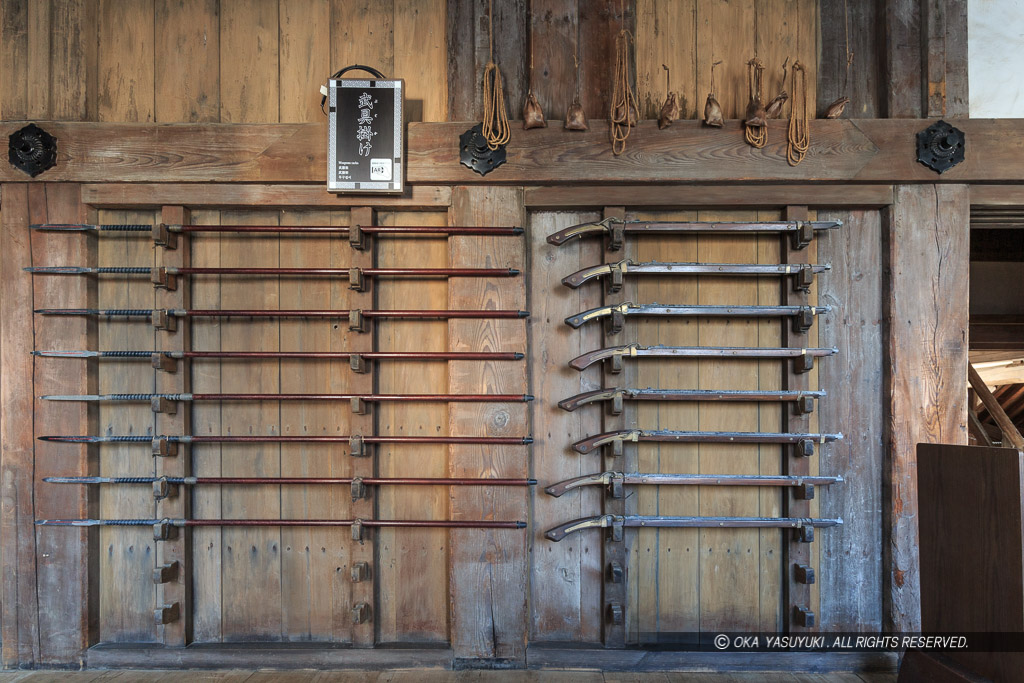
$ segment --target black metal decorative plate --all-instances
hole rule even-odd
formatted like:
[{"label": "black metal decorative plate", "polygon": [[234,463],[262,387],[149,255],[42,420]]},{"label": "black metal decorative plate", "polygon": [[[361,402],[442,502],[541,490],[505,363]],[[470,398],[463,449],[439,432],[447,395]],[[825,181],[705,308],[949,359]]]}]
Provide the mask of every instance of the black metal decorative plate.
[{"label": "black metal decorative plate", "polygon": [[460,136],[460,159],[461,163],[483,176],[506,162],[506,151],[504,144],[494,150],[490,149],[482,133],[482,124],[478,124]]},{"label": "black metal decorative plate", "polygon": [[917,134],[917,143],[918,161],[940,174],[963,161],[965,157],[965,137],[962,131],[945,122],[940,120]]},{"label": "black metal decorative plate", "polygon": [[56,162],[57,146],[57,139],[33,123],[9,135],[9,160],[12,165],[34,178],[54,166]]}]

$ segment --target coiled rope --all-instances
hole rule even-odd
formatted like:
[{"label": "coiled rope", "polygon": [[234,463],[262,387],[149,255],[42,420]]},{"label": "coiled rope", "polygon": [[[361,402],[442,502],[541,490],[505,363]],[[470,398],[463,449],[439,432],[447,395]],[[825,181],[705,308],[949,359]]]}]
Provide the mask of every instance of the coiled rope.
[{"label": "coiled rope", "polygon": [[[809,148],[809,123],[807,109],[807,97],[805,79],[805,69],[801,62],[797,61],[793,65],[791,74],[791,87],[793,91],[793,102],[789,121],[787,141],[787,161],[791,166],[795,166],[802,162]],[[799,71],[799,80],[796,76]]]},{"label": "coiled rope", "polygon": [[483,78],[483,91],[484,111],[482,125],[482,133],[490,149],[495,150],[509,141],[510,137],[510,128],[508,120],[501,74],[497,64],[493,61],[493,0],[490,0],[488,16],[489,20],[489,60],[485,68]]}]

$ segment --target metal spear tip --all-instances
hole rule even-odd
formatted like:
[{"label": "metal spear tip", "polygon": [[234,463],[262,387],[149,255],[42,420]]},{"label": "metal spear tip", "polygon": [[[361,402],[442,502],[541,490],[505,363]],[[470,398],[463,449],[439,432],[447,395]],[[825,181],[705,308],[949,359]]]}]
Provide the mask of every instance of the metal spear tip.
[{"label": "metal spear tip", "polygon": [[520,352],[515,352],[514,357],[515,360],[522,360],[525,356],[526,355]]},{"label": "metal spear tip", "polygon": [[521,274],[521,271],[517,269],[512,268],[508,268],[508,273],[513,276],[517,276]]},{"label": "metal spear tip", "polygon": [[526,523],[521,521],[517,521],[515,524],[515,528],[519,529],[523,529],[527,527]]},{"label": "metal spear tip", "polygon": [[522,442],[524,445],[528,445],[534,443],[534,440],[532,436],[528,436],[523,438]]},{"label": "metal spear tip", "polygon": [[532,479],[532,478],[527,480],[527,484],[530,485],[536,485],[538,484],[538,480],[536,479]]},{"label": "metal spear tip", "polygon": [[529,311],[525,311],[522,310],[518,311],[518,317],[521,318],[528,318],[530,315]]},{"label": "metal spear tip", "polygon": [[512,228],[512,234],[517,235],[525,234],[523,233],[525,232],[523,227],[516,226]]},{"label": "metal spear tip", "polygon": [[91,230],[94,226],[82,224],[29,224],[29,230],[63,231],[86,231]]},{"label": "metal spear tip", "polygon": [[524,402],[528,402],[533,401],[535,397],[533,395],[525,394],[523,396],[523,400]]}]

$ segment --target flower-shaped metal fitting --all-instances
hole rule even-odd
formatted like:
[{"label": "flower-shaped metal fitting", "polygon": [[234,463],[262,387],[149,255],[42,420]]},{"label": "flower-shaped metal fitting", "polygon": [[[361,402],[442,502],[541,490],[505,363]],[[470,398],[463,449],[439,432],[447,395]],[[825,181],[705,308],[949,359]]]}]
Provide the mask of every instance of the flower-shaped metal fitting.
[{"label": "flower-shaped metal fitting", "polygon": [[962,131],[945,122],[940,120],[917,134],[917,160],[940,174],[963,161],[965,157],[965,137]]},{"label": "flower-shaped metal fitting", "polygon": [[56,165],[57,147],[57,139],[33,123],[13,133],[9,137],[9,160],[12,165],[31,176],[35,177]]}]

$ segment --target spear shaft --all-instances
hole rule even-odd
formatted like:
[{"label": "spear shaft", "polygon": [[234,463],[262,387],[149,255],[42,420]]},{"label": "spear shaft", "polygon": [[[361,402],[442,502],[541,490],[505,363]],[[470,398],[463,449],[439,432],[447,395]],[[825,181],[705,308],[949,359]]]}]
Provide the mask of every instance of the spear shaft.
[{"label": "spear shaft", "polygon": [[[156,314],[165,314],[172,317],[256,317],[279,318],[340,318],[349,316],[353,311],[347,310],[208,310],[176,309],[157,310],[149,309],[35,309],[35,313],[46,315],[118,317],[152,317]],[[504,310],[363,310],[359,312],[363,318],[446,319],[492,319],[525,318],[529,316],[528,311]]]},{"label": "spear shaft", "polygon": [[526,523],[519,521],[463,520],[394,520],[348,519],[334,520],[314,519],[164,519],[51,519],[35,520],[38,526],[65,526],[82,527],[105,526],[147,526],[166,525],[176,527],[209,527],[213,526],[236,527],[342,527],[357,524],[364,527],[443,528],[470,528],[521,529],[526,527]]},{"label": "spear shaft", "polygon": [[468,402],[480,403],[523,402],[533,401],[533,396],[522,394],[273,394],[223,393],[216,394],[196,393],[164,394],[146,394],[116,393],[111,394],[77,395],[46,395],[38,397],[43,400],[101,402],[140,401],[150,401],[156,399],[164,399],[174,401],[314,401],[351,400],[355,399],[367,402]]},{"label": "spear shaft", "polygon": [[46,435],[37,437],[40,441],[85,444],[112,443],[146,443],[165,441],[169,443],[191,444],[214,443],[350,443],[355,439],[359,439],[368,444],[432,444],[527,445],[533,443],[533,437],[475,437],[453,436],[393,436],[313,435],[291,436],[267,435],[186,435],[177,436],[113,435],[98,436],[86,435]]},{"label": "spear shaft", "polygon": [[438,360],[442,361],[497,360],[523,360],[524,354],[518,352],[315,352],[233,351],[135,351],[119,350],[97,351],[74,350],[70,351],[31,351],[32,355],[43,357],[66,358],[144,358],[148,359],[157,354],[170,358],[207,358],[284,359],[350,359],[353,355],[369,360]]},{"label": "spear shaft", "polygon": [[155,269],[170,275],[273,275],[286,276],[311,275],[340,277],[347,276],[355,270],[367,277],[391,277],[402,276],[425,277],[512,277],[520,274],[520,270],[509,268],[289,268],[265,267],[220,268],[194,267],[167,267],[160,269],[145,267],[90,267],[68,266],[37,266],[23,268],[24,271],[37,274],[74,275],[118,274],[137,275],[152,275]]},{"label": "spear shaft", "polygon": [[[295,234],[331,234],[348,235],[352,229],[347,226],[289,226],[267,225],[181,225],[165,224],[166,229],[173,233],[272,233]],[[355,226],[359,231],[369,234],[428,234],[488,236],[520,235],[524,232],[522,227],[421,226]],[[46,223],[29,225],[30,229],[44,231],[75,232],[151,232],[162,224],[143,224],[66,224]]]},{"label": "spear shaft", "polygon": [[495,478],[385,478],[365,477],[361,478],[289,477],[114,477],[83,476],[79,477],[44,477],[43,482],[66,484],[150,484],[161,482],[178,485],[276,485],[280,484],[311,485],[350,485],[357,479],[367,485],[433,485],[456,486],[529,486],[537,483],[536,479]]}]

